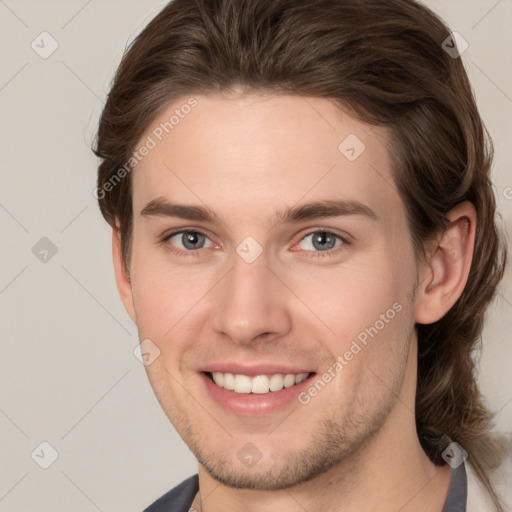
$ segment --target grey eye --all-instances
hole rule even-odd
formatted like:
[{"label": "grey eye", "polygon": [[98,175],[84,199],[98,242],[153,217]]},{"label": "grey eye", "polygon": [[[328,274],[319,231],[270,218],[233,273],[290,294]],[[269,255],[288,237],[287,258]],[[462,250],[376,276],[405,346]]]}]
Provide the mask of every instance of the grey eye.
[{"label": "grey eye", "polygon": [[[314,250],[322,252],[330,250],[340,245],[343,241],[341,237],[332,233],[324,231],[319,231],[306,235],[301,241],[301,243],[309,239],[311,240],[306,243],[306,247],[303,248],[306,250]],[[341,242],[336,245],[338,239]]]},{"label": "grey eye", "polygon": [[168,238],[169,242],[176,246],[180,249],[187,250],[195,250],[200,249],[205,247],[205,244],[208,239],[205,235],[195,231],[182,231],[174,234]]}]

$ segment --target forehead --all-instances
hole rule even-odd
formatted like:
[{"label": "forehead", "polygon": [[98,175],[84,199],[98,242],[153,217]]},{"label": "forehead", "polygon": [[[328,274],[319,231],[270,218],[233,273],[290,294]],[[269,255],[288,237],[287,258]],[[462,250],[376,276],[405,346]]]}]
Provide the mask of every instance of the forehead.
[{"label": "forehead", "polygon": [[231,214],[238,204],[237,216],[247,218],[256,212],[260,221],[274,219],[278,210],[315,199],[330,200],[343,199],[360,201],[383,213],[401,210],[402,206],[393,181],[389,145],[389,134],[385,128],[368,125],[342,111],[327,99],[294,95],[239,95],[214,94],[180,98],[170,103],[148,128],[137,147],[152,147],[136,166],[132,176],[134,194],[133,199],[135,216],[148,203],[158,197],[193,204],[202,204],[220,214]]}]

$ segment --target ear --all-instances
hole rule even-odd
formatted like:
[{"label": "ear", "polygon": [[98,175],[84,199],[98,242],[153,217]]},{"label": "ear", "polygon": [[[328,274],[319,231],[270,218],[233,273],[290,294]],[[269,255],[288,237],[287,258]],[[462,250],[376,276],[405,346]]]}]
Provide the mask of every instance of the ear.
[{"label": "ear", "polygon": [[453,208],[446,216],[450,222],[445,230],[438,238],[428,252],[428,263],[422,266],[420,273],[420,279],[415,309],[415,322],[422,324],[431,324],[442,318],[456,302],[462,293],[467,282],[473,257],[477,217],[475,209],[472,203],[466,201]]},{"label": "ear", "polygon": [[135,324],[136,322],[136,318],[133,299],[132,286],[123,260],[120,228],[117,226],[112,229],[112,252],[116,283],[120,297],[127,312]]}]

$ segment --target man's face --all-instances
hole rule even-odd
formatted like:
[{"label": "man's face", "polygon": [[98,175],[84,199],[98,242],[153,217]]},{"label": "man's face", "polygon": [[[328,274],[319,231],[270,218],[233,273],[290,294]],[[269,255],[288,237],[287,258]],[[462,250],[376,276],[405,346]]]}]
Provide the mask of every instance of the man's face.
[{"label": "man's face", "polygon": [[[130,269],[133,306],[126,305],[137,323],[140,339],[156,345],[161,353],[146,369],[155,394],[176,429],[209,473],[228,485],[270,489],[296,484],[327,470],[370,440],[397,406],[406,370],[411,364],[407,351],[414,337],[414,312],[410,294],[416,284],[416,267],[404,207],[393,183],[390,158],[386,149],[387,131],[357,121],[325,99],[295,96],[239,97],[196,95],[197,105],[166,134],[157,128],[188,100],[173,102],[149,128],[140,143],[147,143],[149,135],[156,144],[133,171],[133,242]],[[165,215],[164,202],[210,210],[219,220]],[[301,206],[319,202],[344,203],[335,217],[318,208],[298,210]],[[303,215],[283,216],[290,209]]]}]

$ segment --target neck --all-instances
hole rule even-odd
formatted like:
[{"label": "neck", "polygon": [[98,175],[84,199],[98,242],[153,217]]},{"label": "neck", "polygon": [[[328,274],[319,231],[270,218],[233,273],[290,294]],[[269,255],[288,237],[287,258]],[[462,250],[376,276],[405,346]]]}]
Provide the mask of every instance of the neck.
[{"label": "neck", "polygon": [[381,429],[350,456],[340,461],[326,472],[304,483],[285,489],[267,491],[230,488],[218,482],[200,465],[198,470],[200,490],[192,506],[199,512],[262,512],[270,509],[285,512],[322,512],[326,510],[345,512],[361,512],[378,510],[382,512],[441,512],[445,501],[449,485],[451,468],[447,465],[440,467],[433,464],[422,449],[416,431],[414,408],[416,373],[416,345],[412,343],[408,366],[401,391],[390,414]]}]

